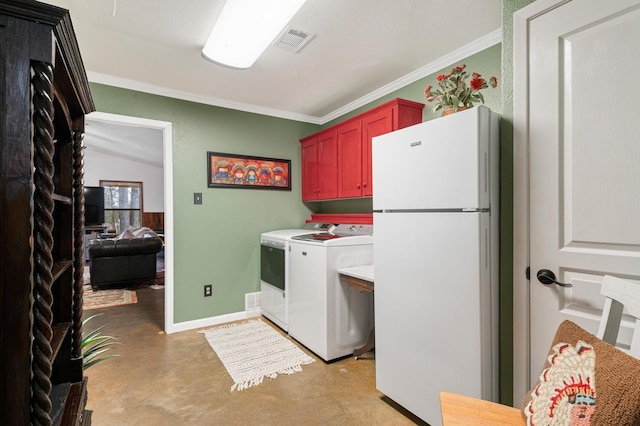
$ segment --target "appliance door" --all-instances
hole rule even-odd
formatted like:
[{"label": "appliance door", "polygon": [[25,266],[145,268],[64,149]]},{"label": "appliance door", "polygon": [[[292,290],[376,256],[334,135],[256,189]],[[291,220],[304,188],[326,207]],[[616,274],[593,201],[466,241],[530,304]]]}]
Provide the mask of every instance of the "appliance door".
[{"label": "appliance door", "polygon": [[261,280],[285,292],[285,244],[280,245],[261,242]]},{"label": "appliance door", "polygon": [[372,147],[373,183],[375,190],[373,196],[373,210],[403,210],[484,209],[489,207],[489,144],[490,112],[488,108],[480,106],[468,110],[412,126],[373,138]]},{"label": "appliance door", "polygon": [[439,401],[439,393],[446,390],[493,401],[497,387],[497,315],[497,281],[492,281],[489,242],[489,213],[441,213],[374,213],[374,252],[376,352],[376,373],[377,389],[433,426],[441,424]]},{"label": "appliance door", "polygon": [[261,242],[261,313],[277,325],[287,331],[288,324],[286,288],[286,244],[283,242],[279,243],[273,242]]},{"label": "appliance door", "polygon": [[289,335],[321,357],[326,360],[328,356],[327,351],[327,317],[328,313],[327,298],[328,285],[327,254],[327,248],[320,244],[295,241],[290,241],[290,273],[289,304]]}]

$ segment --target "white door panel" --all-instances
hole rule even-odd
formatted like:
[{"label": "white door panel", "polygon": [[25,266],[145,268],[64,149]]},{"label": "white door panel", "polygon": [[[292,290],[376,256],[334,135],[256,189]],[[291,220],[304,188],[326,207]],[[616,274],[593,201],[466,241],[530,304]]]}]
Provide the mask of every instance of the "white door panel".
[{"label": "white door panel", "polygon": [[[638,106],[625,107],[628,100],[640,98],[640,90],[635,73],[640,67],[640,2],[636,0],[605,2],[597,0],[573,0],[531,19],[529,29],[529,103],[528,108],[530,251],[530,364],[529,383],[537,380],[556,329],[562,320],[570,319],[593,333],[597,331],[604,298],[600,294],[601,279],[606,273],[634,280],[640,279],[640,155]],[[560,282],[572,284],[571,288],[541,284],[535,277],[540,269],[552,270]],[[622,345],[629,336],[628,328],[619,336]]]},{"label": "white door panel", "polygon": [[[621,106],[625,99],[639,99],[640,85],[634,83],[635,76],[628,70],[637,70],[640,65],[640,54],[637,44],[640,40],[640,9],[635,9],[589,26],[565,38],[564,47],[564,62],[568,69],[563,86],[565,98],[569,100],[563,112],[566,116],[563,139],[565,193],[563,198],[566,220],[564,224],[565,246],[590,247],[596,249],[609,246],[613,248],[628,244],[638,247],[640,240],[640,193],[640,154],[638,108]],[[593,91],[582,89],[593,87],[598,81],[606,84],[595,100]]]}]

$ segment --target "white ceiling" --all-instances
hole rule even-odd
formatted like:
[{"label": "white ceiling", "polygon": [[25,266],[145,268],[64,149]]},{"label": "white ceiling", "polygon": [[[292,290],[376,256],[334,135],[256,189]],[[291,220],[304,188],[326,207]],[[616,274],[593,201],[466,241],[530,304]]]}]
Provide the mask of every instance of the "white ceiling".
[{"label": "white ceiling", "polygon": [[142,126],[99,120],[93,120],[90,115],[85,124],[85,145],[87,149],[86,155],[96,152],[121,159],[126,159],[160,168],[163,168],[163,130]]},{"label": "white ceiling", "polygon": [[43,0],[48,3],[69,9],[87,73],[90,81],[214,105],[313,123],[322,124],[434,72],[501,40],[501,0],[308,0],[290,23],[291,27],[313,33],[314,37],[300,52],[294,53],[270,46],[249,70],[237,70],[213,64],[202,58],[201,50],[225,0]]},{"label": "white ceiling", "polygon": [[[110,82],[117,86],[138,86],[139,90],[160,92],[203,102],[247,110],[264,110],[268,115],[285,116],[311,122],[322,122],[323,118],[396,81],[404,78],[479,39],[498,32],[501,26],[501,0],[308,0],[290,23],[292,27],[314,33],[315,37],[297,54],[270,46],[249,70],[236,70],[213,64],[201,58],[201,49],[225,0],[44,0],[49,3],[69,9],[90,81]],[[451,64],[440,64],[433,72]]]}]

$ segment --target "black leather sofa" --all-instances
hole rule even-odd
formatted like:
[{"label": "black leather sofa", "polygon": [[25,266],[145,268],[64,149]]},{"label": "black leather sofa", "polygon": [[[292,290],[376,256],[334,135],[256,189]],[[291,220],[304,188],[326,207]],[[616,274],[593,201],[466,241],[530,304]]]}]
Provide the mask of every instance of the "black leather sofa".
[{"label": "black leather sofa", "polygon": [[90,281],[93,289],[120,288],[147,281],[152,283],[156,276],[156,254],[163,248],[162,240],[158,237],[146,237],[142,238],[110,239],[100,239],[91,241],[89,248],[90,272]]}]

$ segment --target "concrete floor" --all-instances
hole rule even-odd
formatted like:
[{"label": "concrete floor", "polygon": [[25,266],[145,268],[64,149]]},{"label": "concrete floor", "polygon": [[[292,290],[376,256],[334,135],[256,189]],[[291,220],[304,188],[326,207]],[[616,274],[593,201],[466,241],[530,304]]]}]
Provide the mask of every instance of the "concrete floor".
[{"label": "concrete floor", "polygon": [[316,358],[316,362],[302,367],[304,371],[291,375],[279,375],[275,380],[267,379],[260,385],[241,391],[230,391],[233,382],[220,361],[203,336],[195,330],[166,335],[163,331],[164,290],[137,289],[138,303],[129,305],[86,311],[85,318],[98,312],[103,315],[90,321],[85,328],[91,330],[102,324],[108,324],[103,334],[116,336],[122,345],[110,351],[122,355],[90,367],[85,373],[89,379],[87,409],[92,411],[92,424],[97,426],[108,425],[387,425],[402,425],[425,424],[389,400],[375,389],[375,362],[373,352],[356,361],[351,357],[327,364],[300,345],[301,349]]}]

